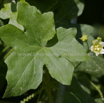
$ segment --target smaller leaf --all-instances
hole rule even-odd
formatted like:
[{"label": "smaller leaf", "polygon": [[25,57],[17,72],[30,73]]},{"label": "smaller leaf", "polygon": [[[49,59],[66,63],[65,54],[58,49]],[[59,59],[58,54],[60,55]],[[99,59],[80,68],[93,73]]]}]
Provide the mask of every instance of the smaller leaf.
[{"label": "smaller leaf", "polygon": [[7,3],[9,4],[4,4],[4,9],[3,7],[0,11],[0,18],[5,19],[9,19],[10,17],[9,24],[11,24],[17,27],[22,30],[24,30],[23,26],[17,23],[17,12],[12,12],[12,10],[11,5],[12,7],[11,3]]}]

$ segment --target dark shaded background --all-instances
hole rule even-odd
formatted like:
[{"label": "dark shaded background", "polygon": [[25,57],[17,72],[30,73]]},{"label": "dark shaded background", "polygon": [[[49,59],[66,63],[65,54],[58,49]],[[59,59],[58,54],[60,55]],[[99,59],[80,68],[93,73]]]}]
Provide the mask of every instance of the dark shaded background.
[{"label": "dark shaded background", "polygon": [[78,23],[88,24],[93,25],[97,23],[102,24],[104,24],[104,0],[84,0],[85,2],[85,7],[83,12],[81,16],[78,17]]}]

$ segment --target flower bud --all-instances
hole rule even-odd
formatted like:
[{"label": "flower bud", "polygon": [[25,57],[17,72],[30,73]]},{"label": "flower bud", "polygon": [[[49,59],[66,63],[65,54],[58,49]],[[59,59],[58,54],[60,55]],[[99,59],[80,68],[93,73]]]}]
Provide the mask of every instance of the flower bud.
[{"label": "flower bud", "polygon": [[88,40],[88,36],[87,35],[83,35],[80,39],[84,42],[86,42]]},{"label": "flower bud", "polygon": [[102,38],[101,37],[97,37],[97,39],[100,43],[102,40]]}]

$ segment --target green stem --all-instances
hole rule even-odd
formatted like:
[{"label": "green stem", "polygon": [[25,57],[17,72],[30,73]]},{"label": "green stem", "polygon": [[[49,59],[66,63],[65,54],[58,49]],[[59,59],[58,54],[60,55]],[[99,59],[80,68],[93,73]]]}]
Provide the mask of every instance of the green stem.
[{"label": "green stem", "polygon": [[99,88],[92,82],[90,80],[91,85],[97,90],[102,100],[104,100],[103,98],[103,94]]},{"label": "green stem", "polygon": [[3,50],[2,52],[4,53],[5,52],[9,49],[9,46],[6,46]]},{"label": "green stem", "polygon": [[6,46],[2,51],[0,54],[0,56],[4,53],[9,49],[9,46]]},{"label": "green stem", "polygon": [[89,51],[89,46],[88,41],[86,41],[88,49]]},{"label": "green stem", "polygon": [[13,49],[11,49],[4,57],[4,61],[11,53],[12,51],[13,53]]},{"label": "green stem", "polygon": [[78,66],[83,62],[79,62],[77,66],[76,65],[75,69],[79,67]]},{"label": "green stem", "polygon": [[86,41],[88,49],[87,52],[88,54],[90,52],[90,48],[88,42],[89,41]]},{"label": "green stem", "polygon": [[50,79],[50,75],[48,73],[49,85],[49,103],[51,103],[51,88]]},{"label": "green stem", "polygon": [[43,82],[39,95],[36,103],[38,103],[43,90],[44,85],[45,83],[46,77],[46,75],[43,81]]}]

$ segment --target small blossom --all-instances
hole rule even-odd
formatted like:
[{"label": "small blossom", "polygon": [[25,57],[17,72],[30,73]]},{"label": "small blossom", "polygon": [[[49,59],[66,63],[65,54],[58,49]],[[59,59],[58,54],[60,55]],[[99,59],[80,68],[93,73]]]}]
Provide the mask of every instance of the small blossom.
[{"label": "small blossom", "polygon": [[96,39],[92,42],[93,44],[90,49],[92,50],[90,51],[93,51],[96,55],[97,56],[100,54],[104,54],[104,49],[103,48],[104,46],[104,42],[101,42],[101,38],[100,40]]},{"label": "small blossom", "polygon": [[88,40],[88,36],[87,35],[83,35],[80,39],[84,42],[86,42]]}]

